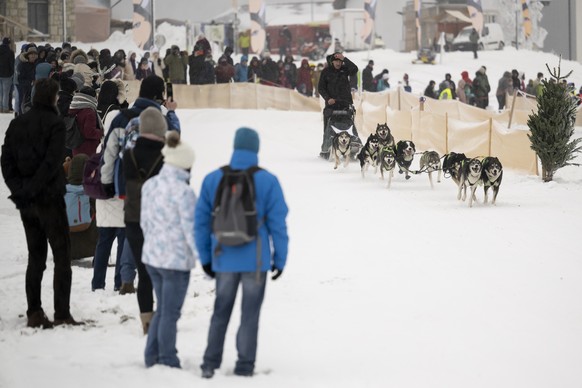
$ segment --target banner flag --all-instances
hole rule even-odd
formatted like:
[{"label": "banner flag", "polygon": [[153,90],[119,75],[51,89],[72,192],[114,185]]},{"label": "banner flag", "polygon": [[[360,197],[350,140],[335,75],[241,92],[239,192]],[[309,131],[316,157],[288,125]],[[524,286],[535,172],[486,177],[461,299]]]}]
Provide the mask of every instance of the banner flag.
[{"label": "banner flag", "polygon": [[263,0],[249,0],[249,10],[251,22],[251,52],[258,54],[262,54],[265,48],[266,30],[265,31],[266,24],[266,7]]},{"label": "banner flag", "polygon": [[532,21],[530,17],[530,14],[528,0],[521,0],[522,6],[522,7],[523,29],[526,40],[530,40],[532,33]]},{"label": "banner flag", "polygon": [[153,8],[153,0],[133,0],[133,11],[132,28],[133,40],[140,49],[145,50],[151,50],[154,45],[154,31]]},{"label": "banner flag", "polygon": [[364,11],[365,9],[364,18],[364,25],[360,34],[363,41],[368,44],[371,44],[373,40],[375,23],[375,16],[376,12],[377,0],[365,0],[364,5]]},{"label": "banner flag", "polygon": [[483,15],[482,4],[481,0],[467,0],[467,6],[470,18],[471,18],[473,27],[476,29],[480,37],[482,33],[484,19]]}]

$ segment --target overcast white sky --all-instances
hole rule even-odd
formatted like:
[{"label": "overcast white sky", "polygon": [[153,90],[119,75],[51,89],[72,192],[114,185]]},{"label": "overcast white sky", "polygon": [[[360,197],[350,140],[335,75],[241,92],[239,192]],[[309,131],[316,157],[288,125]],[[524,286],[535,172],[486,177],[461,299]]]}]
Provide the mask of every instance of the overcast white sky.
[{"label": "overcast white sky", "polygon": [[[213,19],[217,15],[227,10],[238,2],[239,6],[248,4],[248,0],[215,0],[211,1],[203,0],[156,0],[155,4],[156,18],[170,18],[180,20],[187,20],[193,22],[207,22]],[[402,33],[402,17],[395,12],[401,11],[407,0],[386,0],[378,2],[377,11],[377,33],[382,36],[387,47],[395,50],[399,50]],[[119,19],[130,19],[132,11],[132,0],[123,0],[113,8],[113,17]],[[267,7],[277,4],[304,3],[310,3],[310,0],[266,0]],[[352,0],[348,5],[352,7],[363,7],[364,0]],[[309,15],[306,15],[306,21],[309,21]],[[312,0],[315,2],[320,2],[323,0]]]}]

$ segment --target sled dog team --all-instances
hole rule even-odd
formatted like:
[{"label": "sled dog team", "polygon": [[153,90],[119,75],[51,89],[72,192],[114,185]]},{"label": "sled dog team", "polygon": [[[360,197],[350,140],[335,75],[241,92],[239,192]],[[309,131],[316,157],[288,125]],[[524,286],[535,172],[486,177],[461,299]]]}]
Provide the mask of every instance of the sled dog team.
[{"label": "sled dog team", "polygon": [[[451,177],[458,188],[457,199],[465,201],[467,196],[467,189],[470,189],[469,202],[469,207],[473,207],[473,201],[476,201],[475,191],[481,184],[484,188],[484,203],[488,203],[488,189],[492,189],[493,195],[491,203],[495,204],[503,174],[502,164],[497,157],[468,158],[465,154],[461,153],[450,152],[442,157],[435,151],[424,151],[421,155],[419,162],[419,170],[410,170],[416,151],[415,144],[410,140],[401,140],[396,143],[387,124],[377,124],[375,133],[370,134],[357,156],[360,166],[363,179],[369,168],[374,168],[374,175],[380,170],[380,179],[387,181],[386,187],[390,188],[394,172],[397,166],[400,174],[404,174],[407,180],[412,176],[424,172],[428,173],[430,185],[434,188],[432,174],[438,173],[437,182],[441,181],[441,171],[445,178]],[[341,162],[346,168],[350,162],[350,151],[353,139],[347,131],[340,131],[332,135],[330,155],[336,170]]]}]

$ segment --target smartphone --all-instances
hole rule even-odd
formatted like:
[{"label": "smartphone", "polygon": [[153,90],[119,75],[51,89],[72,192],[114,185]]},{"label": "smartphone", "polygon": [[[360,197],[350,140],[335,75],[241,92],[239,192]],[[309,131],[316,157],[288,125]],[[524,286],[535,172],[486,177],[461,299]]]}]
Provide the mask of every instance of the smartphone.
[{"label": "smartphone", "polygon": [[167,82],[166,85],[166,98],[168,99],[172,99],[173,101],[173,86],[171,82]]}]

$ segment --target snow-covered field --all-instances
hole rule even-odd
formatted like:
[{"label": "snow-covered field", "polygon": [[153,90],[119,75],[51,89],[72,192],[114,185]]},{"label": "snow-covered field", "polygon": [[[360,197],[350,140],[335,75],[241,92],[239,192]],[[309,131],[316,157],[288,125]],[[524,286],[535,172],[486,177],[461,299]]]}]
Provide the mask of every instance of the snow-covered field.
[{"label": "snow-covered field", "polygon": [[[582,380],[582,274],[580,228],[582,221],[582,169],[571,166],[558,171],[553,182],[543,184],[540,178],[506,170],[496,206],[482,205],[483,191],[477,192],[479,202],[471,208],[456,199],[456,187],[450,179],[444,179],[431,190],[426,174],[414,176],[408,181],[397,173],[389,190],[372,173],[363,180],[356,164],[334,171],[332,164],[317,159],[322,127],[319,113],[203,109],[178,111],[185,138],[197,152],[191,185],[198,191],[205,173],[229,161],[234,131],[242,125],[257,128],[261,137],[260,164],[279,176],[289,207],[290,252],[287,267],[281,279],[269,283],[261,320],[257,366],[258,375],[250,379],[231,376],[236,358],[235,339],[239,313],[234,314],[227,336],[223,366],[211,381],[201,380],[199,370],[213,304],[213,282],[205,279],[199,266],[194,270],[179,327],[178,348],[183,370],[143,366],[144,344],[135,295],[120,296],[113,292],[113,268],[109,269],[106,291],[91,292],[90,258],[74,263],[71,311],[76,319],[97,321],[94,327],[59,328],[43,331],[26,328],[24,279],[27,257],[23,228],[3,182],[0,187],[0,388],[24,388],[38,385],[62,388],[118,386],[152,387],[253,387],[536,388],[579,388]],[[547,63],[557,67],[557,56],[509,49],[501,52],[483,52],[476,62],[470,53],[450,53],[440,65],[410,65],[414,55],[377,50],[369,54],[379,69],[388,67],[394,83],[408,71],[414,91],[422,90],[430,78],[440,82],[449,71],[456,81],[463,69],[473,73],[482,65],[486,65],[494,89],[502,71],[516,68],[531,77]],[[43,285],[44,308],[52,319],[52,267],[50,258]],[[582,85],[582,64],[563,61],[566,70],[575,69],[571,80]],[[369,53],[348,53],[362,67]],[[0,133],[2,137],[11,117],[0,114]],[[102,45],[116,48],[124,42],[113,40]]]}]

